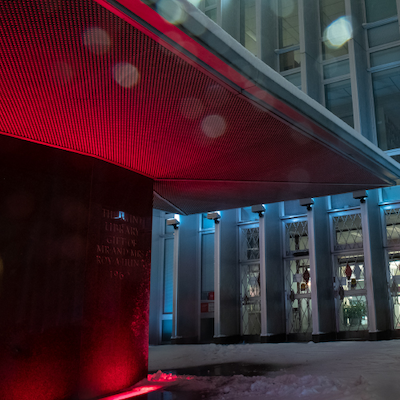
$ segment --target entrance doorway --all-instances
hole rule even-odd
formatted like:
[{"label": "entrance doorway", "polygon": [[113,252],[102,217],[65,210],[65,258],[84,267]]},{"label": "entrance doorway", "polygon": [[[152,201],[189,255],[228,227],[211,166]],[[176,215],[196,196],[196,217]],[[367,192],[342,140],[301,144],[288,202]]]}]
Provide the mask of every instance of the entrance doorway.
[{"label": "entrance doorway", "polygon": [[241,294],[240,292],[241,300],[241,335],[260,335],[261,331],[261,309],[260,286],[260,264],[248,264],[241,266]]}]

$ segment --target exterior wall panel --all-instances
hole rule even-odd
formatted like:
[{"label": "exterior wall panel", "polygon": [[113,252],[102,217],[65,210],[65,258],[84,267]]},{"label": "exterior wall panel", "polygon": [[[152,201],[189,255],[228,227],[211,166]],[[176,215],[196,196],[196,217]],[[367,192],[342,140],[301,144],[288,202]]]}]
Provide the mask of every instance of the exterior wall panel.
[{"label": "exterior wall panel", "polygon": [[117,391],[130,386],[147,375],[148,332],[148,312],[150,267],[152,181],[121,168],[90,158],[51,148],[0,136],[1,168],[0,255],[3,268],[0,286],[0,374],[2,378],[0,398],[14,400],[31,399],[33,394],[37,400],[55,400],[67,398],[87,399]]}]

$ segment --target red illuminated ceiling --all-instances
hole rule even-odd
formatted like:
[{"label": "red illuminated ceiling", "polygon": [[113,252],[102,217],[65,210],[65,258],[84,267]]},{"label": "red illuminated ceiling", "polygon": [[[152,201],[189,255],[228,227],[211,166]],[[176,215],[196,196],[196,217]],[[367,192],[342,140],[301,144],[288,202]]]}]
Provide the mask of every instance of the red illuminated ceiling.
[{"label": "red illuminated ceiling", "polygon": [[[189,60],[184,52],[180,53],[135,20],[115,9],[106,1],[51,1],[2,1],[0,12],[0,61],[0,133],[97,157],[155,179],[155,206],[184,213],[193,213],[260,203],[345,192],[393,184],[397,176],[395,166],[389,171],[376,160],[376,165],[352,145],[343,145],[333,148],[315,137],[328,132],[307,117],[276,100],[276,114],[270,106],[262,107],[264,100],[271,102],[272,96],[254,85],[245,92],[238,86],[247,84],[245,78],[214,55],[187,38],[187,45],[198,57],[199,62]],[[120,2],[149,23],[171,37],[179,34],[181,45],[183,33],[163,20],[152,10],[137,0]],[[220,74],[229,72],[232,86]],[[260,99],[258,103],[248,100],[251,96]],[[281,117],[287,114],[287,122]]]}]

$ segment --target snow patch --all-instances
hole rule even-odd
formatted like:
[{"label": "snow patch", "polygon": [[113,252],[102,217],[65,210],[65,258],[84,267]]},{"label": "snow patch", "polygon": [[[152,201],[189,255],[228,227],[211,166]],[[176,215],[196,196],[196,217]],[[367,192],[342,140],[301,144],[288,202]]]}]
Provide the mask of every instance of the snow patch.
[{"label": "snow patch", "polygon": [[[149,366],[157,373],[149,375],[149,381],[168,387],[176,387],[178,391],[187,392],[188,398],[191,396],[190,392],[201,392],[207,400],[342,400],[371,400],[396,399],[400,390],[400,381],[398,377],[400,358],[400,340],[377,342],[339,342],[313,343],[311,347],[306,343],[256,344],[216,345],[179,345],[150,347]],[[269,367],[262,376],[199,376],[175,375],[161,372],[181,368],[214,364],[235,363],[233,369],[239,373],[241,363],[249,370],[249,364]]]}]

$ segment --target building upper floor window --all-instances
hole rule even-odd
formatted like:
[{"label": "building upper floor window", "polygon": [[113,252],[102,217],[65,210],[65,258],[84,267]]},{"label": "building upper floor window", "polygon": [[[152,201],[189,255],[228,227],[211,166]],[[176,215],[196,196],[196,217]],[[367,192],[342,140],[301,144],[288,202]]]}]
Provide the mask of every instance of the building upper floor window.
[{"label": "building upper floor window", "polygon": [[400,103],[400,65],[396,68],[386,69],[372,74],[374,99],[375,103],[375,114],[378,139],[378,144],[381,149],[386,150],[400,148],[400,117],[399,113]]},{"label": "building upper floor window", "polygon": [[[384,150],[392,150],[393,155],[400,154],[400,119],[398,115],[398,110],[400,106],[400,35],[398,21],[398,11],[396,5],[396,0],[383,0],[379,2],[370,0],[365,0],[366,24],[363,25],[366,30],[367,34],[369,50],[369,63],[372,76],[373,93],[375,109],[376,128],[379,147]],[[399,149],[398,153],[393,149]]]},{"label": "building upper floor window", "polygon": [[369,28],[367,32],[368,38],[369,48],[382,45],[400,40],[400,33],[397,18],[391,22],[390,22],[377,26]]},{"label": "building upper floor window", "polygon": [[202,11],[212,20],[216,23],[218,23],[217,18],[218,13],[217,12],[218,4],[218,0],[187,0],[197,7]]},{"label": "building upper floor window", "polygon": [[298,0],[281,0],[277,2],[277,8],[276,12],[278,17],[278,47],[275,52],[278,54],[279,66],[279,70],[284,77],[290,82],[299,88],[301,88],[301,73],[300,69],[301,65],[299,19]]},{"label": "building upper floor window", "polygon": [[377,21],[391,17],[397,15],[396,0],[365,0],[366,18],[367,22],[369,23]]},{"label": "building upper floor window", "polygon": [[349,125],[353,127],[354,125],[353,110],[351,88],[351,83],[350,79],[345,79],[336,82],[330,83],[325,85],[325,105],[327,109],[328,109]]},{"label": "building upper floor window", "polygon": [[[324,60],[327,60],[331,58],[338,57],[348,54],[348,45],[345,39],[346,22],[343,18],[346,14],[344,0],[320,0],[319,4],[320,6],[320,12],[321,34],[323,38],[322,45],[322,55]],[[342,35],[344,38],[342,43],[338,40]],[[336,23],[336,27],[332,25]],[[343,23],[339,22],[343,21]]]},{"label": "building upper floor window", "polygon": [[212,20],[217,23],[217,0],[204,0],[204,13]]},{"label": "building upper floor window", "polygon": [[298,6],[298,2],[293,0],[282,0],[278,2],[279,28],[279,49],[285,48],[299,44],[299,23]]},{"label": "building upper floor window", "polygon": [[257,45],[256,22],[256,0],[242,0],[241,4],[242,6],[242,38],[241,40],[243,45],[252,53],[257,56]]},{"label": "building upper floor window", "polygon": [[301,64],[300,51],[299,23],[298,4],[298,0],[282,0],[278,2],[278,42],[279,64],[279,70],[282,72],[294,69],[299,68]]}]

